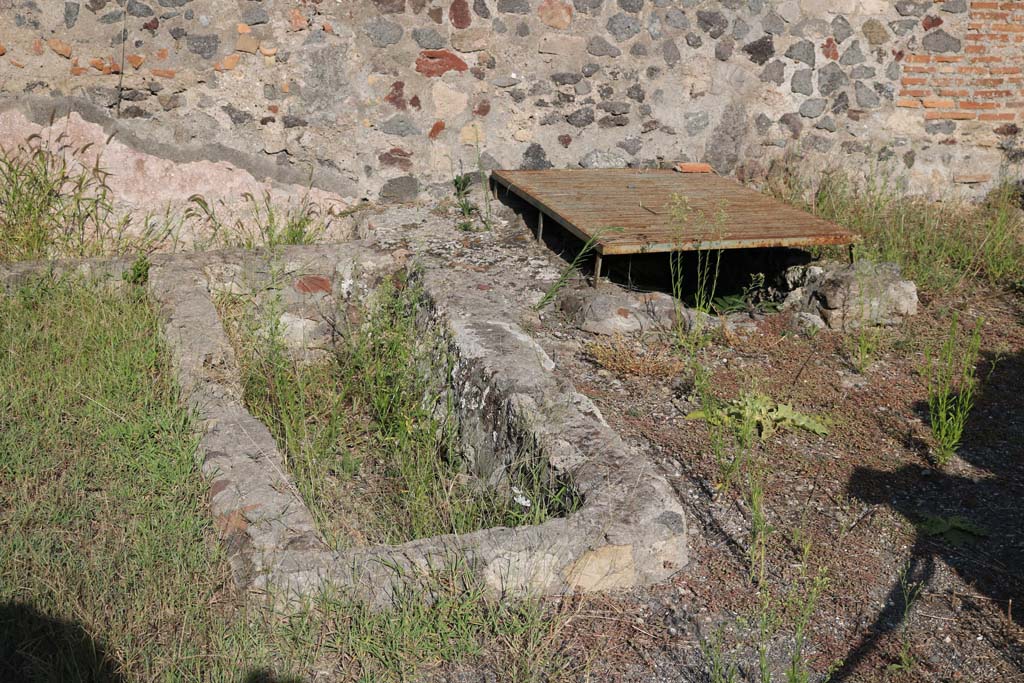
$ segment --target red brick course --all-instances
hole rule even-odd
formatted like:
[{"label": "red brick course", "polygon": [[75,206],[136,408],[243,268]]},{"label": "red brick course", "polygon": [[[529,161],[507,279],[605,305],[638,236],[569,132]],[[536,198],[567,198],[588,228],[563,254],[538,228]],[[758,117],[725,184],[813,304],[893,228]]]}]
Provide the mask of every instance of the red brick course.
[{"label": "red brick course", "polygon": [[1020,105],[1024,94],[1024,0],[1013,0],[1003,2],[971,1],[965,35],[958,36],[963,40],[961,53],[932,55],[924,52],[908,54],[904,59],[902,86],[896,103],[898,107],[920,109],[926,120],[974,120],[998,124],[1024,120],[1024,108]]}]

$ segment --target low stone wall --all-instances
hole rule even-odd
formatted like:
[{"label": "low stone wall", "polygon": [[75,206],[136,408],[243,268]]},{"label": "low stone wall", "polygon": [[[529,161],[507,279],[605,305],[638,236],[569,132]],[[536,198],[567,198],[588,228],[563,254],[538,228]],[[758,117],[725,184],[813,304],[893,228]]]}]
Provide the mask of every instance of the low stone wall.
[{"label": "low stone wall", "polygon": [[1024,0],[961,0],[484,0],[355,0],[339,3],[304,0],[128,0],[71,0],[61,3],[0,1],[0,81],[3,94],[40,123],[52,111],[73,109],[140,146],[185,159],[227,160],[262,176],[296,182],[300,177],[347,199],[406,201],[478,164],[511,168],[648,165],[677,160],[708,160],[718,172],[762,179],[772,160],[792,151],[808,169],[839,166],[863,173],[902,175],[911,191],[946,197],[957,187],[976,195],[1021,163],[1022,73],[1024,66]]},{"label": "low stone wall", "polygon": [[[426,293],[434,305],[433,324],[447,328],[454,359],[450,385],[466,453],[492,474],[521,453],[524,443],[546,460],[553,474],[571,483],[584,502],[578,512],[534,526],[488,529],[464,535],[427,538],[399,545],[334,551],[328,548],[291,480],[270,431],[244,408],[234,355],[212,300],[212,293],[256,285],[272,273],[283,285],[287,310],[314,315],[326,289],[340,302],[365,295],[378,281],[402,267],[406,257],[352,244],[327,247],[286,248],[269,266],[266,255],[240,252],[213,252],[154,258],[148,286],[166,317],[165,333],[185,398],[196,409],[204,429],[199,446],[203,472],[210,482],[211,513],[239,586],[285,601],[315,593],[331,583],[377,606],[386,606],[396,587],[451,563],[465,564],[498,594],[555,593],[623,588],[662,581],[683,568],[688,560],[685,510],[660,471],[647,457],[628,448],[605,422],[592,402],[555,374],[552,359],[504,310],[493,306],[486,291],[454,287],[447,273],[426,268],[422,274]],[[117,283],[130,262],[59,263],[53,269],[110,277]],[[0,283],[10,289],[41,268],[37,263],[0,269]]]}]

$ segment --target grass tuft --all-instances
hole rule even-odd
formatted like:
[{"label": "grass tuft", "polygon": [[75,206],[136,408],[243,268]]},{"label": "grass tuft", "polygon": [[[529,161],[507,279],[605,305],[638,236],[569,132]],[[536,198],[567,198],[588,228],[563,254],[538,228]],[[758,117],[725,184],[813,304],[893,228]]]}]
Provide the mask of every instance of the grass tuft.
[{"label": "grass tuft", "polygon": [[960,444],[967,421],[974,404],[974,395],[976,388],[976,367],[980,351],[982,319],[978,319],[966,342],[960,337],[958,316],[954,314],[947,337],[939,349],[926,349],[923,372],[927,381],[929,421],[937,447],[935,454],[936,463],[944,467],[954,456]]},{"label": "grass tuft", "polygon": [[[285,345],[277,322],[280,311],[271,305],[262,317],[228,316],[240,363],[247,406],[271,428],[300,490],[332,545],[394,543],[446,533],[464,533],[489,527],[536,524],[576,509],[580,501],[570,485],[551,478],[536,455],[524,453],[511,468],[507,492],[495,494],[467,475],[458,447],[454,415],[448,392],[433,384],[433,369],[450,365],[443,339],[416,322],[426,303],[418,284],[403,281],[385,281],[356,317],[362,323],[336,323],[339,342],[330,358],[310,363],[296,360]],[[349,320],[350,311],[338,319]]]},{"label": "grass tuft", "polygon": [[29,283],[11,297],[0,297],[0,681],[203,681],[231,683],[252,680],[409,681],[440,665],[477,667],[514,681],[560,681],[572,674],[556,646],[567,617],[539,598],[515,601],[493,598],[458,565],[427,575],[397,596],[389,610],[377,612],[332,590],[285,614],[231,591],[228,566],[213,532],[206,501],[207,489],[195,460],[196,423],[181,404],[160,334],[158,316],[140,287],[118,283],[116,287],[47,278]]},{"label": "grass tuft", "polygon": [[877,261],[890,261],[900,264],[904,274],[928,290],[951,291],[972,278],[998,287],[1019,288],[1024,282],[1024,213],[1018,205],[1018,191],[1011,182],[1003,183],[978,204],[962,202],[936,202],[900,194],[893,181],[878,175],[865,182],[857,182],[841,171],[828,172],[812,183],[790,170],[782,170],[776,175],[771,189],[778,196],[859,233],[865,240],[857,247],[861,255]]},{"label": "grass tuft", "polygon": [[88,152],[88,145],[72,150],[61,135],[53,142],[34,135],[21,146],[11,150],[0,148],[0,262],[68,257],[84,257],[108,254],[148,253],[168,240],[176,223],[169,215],[161,217],[146,216],[139,225],[130,215],[120,216],[115,212],[107,182],[108,173],[101,168],[98,160],[90,168],[75,160]]}]

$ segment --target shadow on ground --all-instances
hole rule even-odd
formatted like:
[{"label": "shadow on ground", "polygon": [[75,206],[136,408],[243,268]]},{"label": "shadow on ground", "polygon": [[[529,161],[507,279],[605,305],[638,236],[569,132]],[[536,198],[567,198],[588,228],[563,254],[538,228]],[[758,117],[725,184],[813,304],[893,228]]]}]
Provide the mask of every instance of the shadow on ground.
[{"label": "shadow on ground", "polygon": [[79,625],[73,622],[48,616],[25,604],[14,602],[0,603],[0,681],[7,683],[34,683],[40,681],[76,681],[94,683],[119,683],[125,680],[118,671],[117,663],[108,656],[102,643],[97,642]]},{"label": "shadow on ground", "polygon": [[304,683],[303,679],[291,677],[279,677],[269,670],[263,669],[259,669],[248,674],[244,680],[244,683]]},{"label": "shadow on ground", "polygon": [[[927,586],[934,576],[939,562],[946,564],[969,586],[969,593],[961,596],[964,610],[996,609],[1019,627],[1024,625],[1024,433],[1024,352],[1000,358],[987,351],[978,367],[981,380],[976,405],[966,426],[958,458],[972,467],[957,467],[955,462],[942,471],[925,465],[906,465],[893,471],[857,468],[848,483],[849,495],[872,504],[888,505],[917,527],[904,577],[893,584],[884,607],[862,640],[854,646],[841,669],[829,680],[844,681],[877,649],[884,636],[899,627],[906,611],[906,587]],[[1021,647],[1008,647],[1003,656],[1020,667],[1024,657]],[[914,406],[918,410],[927,414],[927,406]]]}]

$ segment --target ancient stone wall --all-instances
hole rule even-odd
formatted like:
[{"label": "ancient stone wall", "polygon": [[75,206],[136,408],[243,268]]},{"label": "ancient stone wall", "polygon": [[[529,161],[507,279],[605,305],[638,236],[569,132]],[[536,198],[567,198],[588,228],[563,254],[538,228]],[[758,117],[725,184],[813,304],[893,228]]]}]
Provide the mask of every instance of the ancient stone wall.
[{"label": "ancient stone wall", "polygon": [[477,165],[532,168],[649,165],[678,160],[707,160],[720,172],[758,180],[774,159],[793,152],[808,169],[843,166],[859,172],[900,175],[912,191],[945,197],[958,188],[979,195],[1003,173],[1020,168],[1024,53],[1024,1],[912,0],[453,0],[0,0],[0,81],[7,109],[18,108],[37,121],[72,108],[135,145],[185,159],[227,160],[261,175],[308,181],[350,199],[403,200],[445,185],[454,173]]}]

